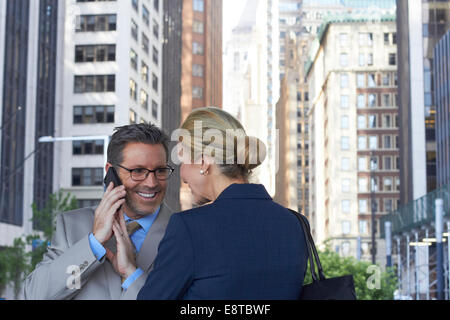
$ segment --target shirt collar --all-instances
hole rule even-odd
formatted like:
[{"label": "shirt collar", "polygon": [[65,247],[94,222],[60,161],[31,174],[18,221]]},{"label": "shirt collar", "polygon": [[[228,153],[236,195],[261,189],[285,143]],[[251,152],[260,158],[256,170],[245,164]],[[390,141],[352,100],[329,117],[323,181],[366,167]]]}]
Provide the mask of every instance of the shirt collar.
[{"label": "shirt collar", "polygon": [[265,189],[264,185],[260,184],[240,184],[234,183],[229,186],[223,190],[216,200],[227,199],[272,199]]},{"label": "shirt collar", "polygon": [[124,218],[126,223],[128,223],[130,221],[134,221],[138,222],[146,233],[147,233],[151,226],[154,220],[158,214],[160,210],[161,206],[157,208],[157,209],[155,212],[144,217],[136,220],[134,220],[130,218],[124,212]]}]

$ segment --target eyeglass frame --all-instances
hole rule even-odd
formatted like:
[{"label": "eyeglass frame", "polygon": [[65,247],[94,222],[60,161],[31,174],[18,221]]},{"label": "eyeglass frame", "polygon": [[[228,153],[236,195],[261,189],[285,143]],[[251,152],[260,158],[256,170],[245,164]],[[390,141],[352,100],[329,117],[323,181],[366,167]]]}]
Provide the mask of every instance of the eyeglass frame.
[{"label": "eyeglass frame", "polygon": [[[153,170],[145,168],[138,168],[130,169],[118,164],[115,166],[117,166],[128,171],[130,174],[130,178],[134,181],[138,182],[139,181],[143,181],[148,178],[149,174],[152,173],[154,174],[156,180],[157,179],[159,181],[166,181],[170,178],[172,174],[175,170],[175,168],[174,168],[169,165],[166,166],[168,167],[160,167]],[[138,169],[142,170],[147,170],[147,173],[145,174],[145,178],[141,180],[137,180],[133,179],[132,174],[133,171]],[[165,179],[159,179],[156,175],[156,171],[159,169],[169,169],[171,170],[169,176]]]}]

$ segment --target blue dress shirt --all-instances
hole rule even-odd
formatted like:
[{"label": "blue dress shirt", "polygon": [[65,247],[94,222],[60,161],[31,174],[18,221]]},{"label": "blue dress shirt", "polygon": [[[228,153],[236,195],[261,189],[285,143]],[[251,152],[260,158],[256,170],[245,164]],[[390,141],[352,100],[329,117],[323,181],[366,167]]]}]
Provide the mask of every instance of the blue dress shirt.
[{"label": "blue dress shirt", "polygon": [[[137,254],[140,250],[147,234],[150,228],[157,216],[160,210],[160,206],[154,213],[136,220],[140,224],[141,228],[136,231],[132,234],[130,238],[136,249]],[[97,260],[101,260],[106,253],[106,249],[104,247],[95,237],[91,232],[89,235],[89,241],[91,249],[95,256],[96,256]],[[122,284],[122,288],[125,290],[141,275],[143,274],[143,269],[137,268],[135,272],[126,279]],[[130,218],[124,213],[124,219],[127,224],[135,220]]]}]

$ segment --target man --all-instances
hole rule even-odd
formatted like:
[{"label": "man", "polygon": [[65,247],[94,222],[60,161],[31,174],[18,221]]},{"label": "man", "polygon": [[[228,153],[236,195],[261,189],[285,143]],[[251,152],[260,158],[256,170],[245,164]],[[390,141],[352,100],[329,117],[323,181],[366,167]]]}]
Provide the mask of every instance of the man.
[{"label": "man", "polygon": [[[152,266],[160,240],[163,236],[172,211],[163,201],[167,186],[167,181],[174,169],[168,165],[168,137],[154,125],[142,124],[133,124],[116,128],[116,132],[112,136],[107,153],[108,159],[105,169],[115,168],[122,185],[113,188],[113,183],[109,184],[98,207],[85,208],[58,214],[56,221],[56,230],[52,242],[44,256],[43,260],[25,280],[23,289],[25,299],[136,299],[137,293],[143,285]],[[133,230],[127,231],[127,225],[133,226]]]}]

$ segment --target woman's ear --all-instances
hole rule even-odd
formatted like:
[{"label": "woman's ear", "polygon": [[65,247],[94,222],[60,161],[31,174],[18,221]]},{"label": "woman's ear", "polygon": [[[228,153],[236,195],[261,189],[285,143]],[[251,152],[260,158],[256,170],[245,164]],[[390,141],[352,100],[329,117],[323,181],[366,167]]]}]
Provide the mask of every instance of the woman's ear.
[{"label": "woman's ear", "polygon": [[207,155],[203,155],[202,157],[201,170],[206,174],[211,171],[212,166],[215,165],[215,159]]}]

